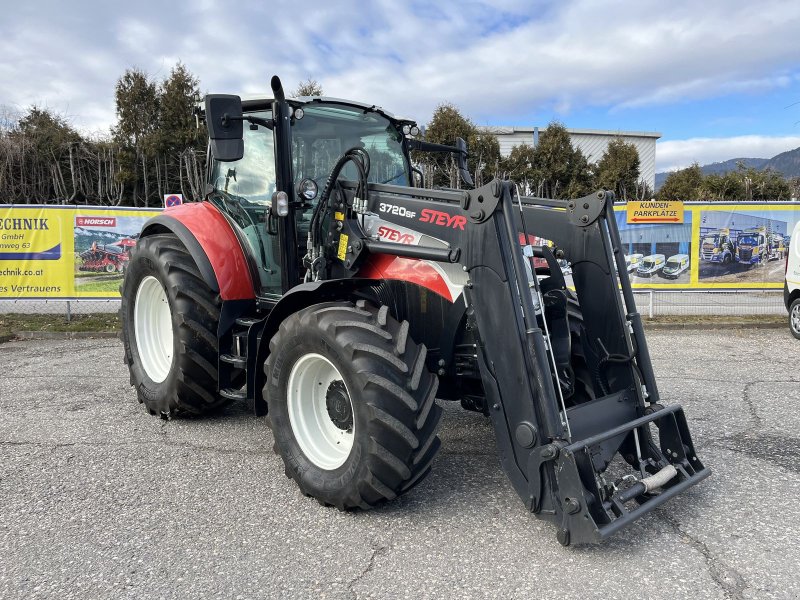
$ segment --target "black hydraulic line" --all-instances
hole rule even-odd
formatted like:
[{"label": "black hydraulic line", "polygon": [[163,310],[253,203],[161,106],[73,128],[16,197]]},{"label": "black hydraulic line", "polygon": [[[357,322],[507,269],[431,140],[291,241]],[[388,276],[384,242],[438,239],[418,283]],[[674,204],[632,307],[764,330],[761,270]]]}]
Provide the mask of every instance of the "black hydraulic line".
[{"label": "black hydraulic line", "polygon": [[460,255],[460,249],[436,248],[370,240],[368,239],[363,241],[368,251],[377,254],[386,254],[442,262],[457,263]]},{"label": "black hydraulic line", "polygon": [[628,273],[623,254],[621,250],[622,246],[615,216],[613,212],[613,207],[607,204],[606,211],[607,216],[605,220],[612,247],[612,252],[615,260],[624,298],[628,321],[630,322],[636,344],[634,350],[638,356],[637,364],[642,375],[648,394],[647,402],[656,404],[659,400],[659,394],[644,331],[641,316],[637,310]]},{"label": "black hydraulic line", "polygon": [[564,428],[556,402],[553,378],[545,375],[550,375],[550,366],[547,360],[547,352],[542,331],[539,327],[530,291],[527,287],[527,272],[524,266],[521,248],[518,243],[518,236],[516,230],[509,183],[503,183],[503,188],[501,192],[502,216],[509,245],[511,257],[512,274],[518,297],[514,300],[520,302],[525,328],[525,340],[529,357],[534,364],[532,383],[538,399],[535,406],[543,424],[544,434],[552,439],[564,439]]},{"label": "black hydraulic line", "polygon": [[365,150],[358,147],[353,147],[348,150],[338,159],[330,173],[325,186],[318,202],[313,211],[309,229],[312,235],[312,240],[314,245],[318,245],[318,240],[314,239],[318,229],[318,221],[323,209],[328,203],[333,190],[334,185],[337,181],[342,170],[347,162],[353,162],[359,173],[359,179],[356,191],[356,195],[363,198],[365,196],[367,187],[367,178],[369,171],[369,157]]}]

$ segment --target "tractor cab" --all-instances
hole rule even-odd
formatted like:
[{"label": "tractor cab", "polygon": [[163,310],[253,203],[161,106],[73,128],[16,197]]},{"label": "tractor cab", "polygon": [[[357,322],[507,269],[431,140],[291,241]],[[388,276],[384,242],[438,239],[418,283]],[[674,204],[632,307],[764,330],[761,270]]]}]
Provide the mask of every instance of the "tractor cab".
[{"label": "tractor cab", "polygon": [[[242,128],[241,157],[225,155],[225,149],[210,145],[207,199],[237,224],[254,260],[251,267],[258,275],[259,296],[276,298],[300,280],[306,239],[313,210],[337,161],[351,148],[360,148],[368,153],[370,164],[367,182],[409,186],[411,172],[406,135],[418,129],[412,121],[397,118],[377,107],[338,99],[312,97],[286,100],[292,113],[280,121],[274,118],[273,100],[244,100],[241,105],[241,120],[248,125]],[[340,174],[345,179],[356,180],[359,176],[353,163],[347,163]],[[279,189],[285,196],[286,215],[279,214],[275,203]],[[294,247],[296,252],[283,252],[282,247]]]}]

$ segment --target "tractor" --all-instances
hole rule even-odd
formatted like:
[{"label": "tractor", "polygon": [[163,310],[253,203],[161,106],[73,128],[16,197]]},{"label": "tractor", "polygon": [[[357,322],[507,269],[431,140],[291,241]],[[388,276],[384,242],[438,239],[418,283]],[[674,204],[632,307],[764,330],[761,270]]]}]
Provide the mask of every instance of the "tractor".
[{"label": "tractor", "polygon": [[[151,414],[164,418],[211,413],[234,401],[246,402],[257,416],[266,415],[284,468],[305,495],[341,510],[370,509],[419,485],[430,471],[440,445],[437,431],[444,402],[453,401],[492,420],[501,466],[529,512],[554,523],[562,545],[599,542],[711,474],[697,457],[681,405],[661,403],[640,316],[636,309],[609,192],[599,191],[577,201],[524,197],[512,181],[496,179],[476,189],[466,168],[466,143],[436,144],[420,139],[417,124],[369,104],[324,97],[287,98],[278,77],[271,78],[272,99],[245,100],[233,95],[207,95],[199,112],[209,132],[206,200],[169,209],[146,222],[125,272],[121,307],[125,358],[138,398]],[[439,153],[457,169],[464,189],[429,189],[410,153]],[[558,261],[569,261],[574,286],[567,286]]]}]

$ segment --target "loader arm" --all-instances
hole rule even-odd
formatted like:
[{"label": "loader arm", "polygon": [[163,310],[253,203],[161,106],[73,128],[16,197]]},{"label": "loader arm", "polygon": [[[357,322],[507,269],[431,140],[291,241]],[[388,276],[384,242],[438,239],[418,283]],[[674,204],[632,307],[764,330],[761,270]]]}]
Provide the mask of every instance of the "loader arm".
[{"label": "loader arm", "polygon": [[[356,186],[343,184],[343,197],[328,213],[330,226],[323,251],[329,261],[328,278],[354,277],[368,254],[384,254],[460,264],[469,276],[463,300],[473,308],[478,327],[478,363],[503,467],[526,506],[537,515],[556,523],[561,544],[598,542],[710,474],[696,455],[681,406],[661,407],[640,316],[636,310],[612,207],[613,196],[605,191],[572,201],[516,197],[512,183],[496,180],[474,191],[428,190],[377,184],[368,185],[367,199],[354,197]],[[559,347],[569,343],[569,329],[556,327],[563,317],[569,293],[559,270],[548,279],[530,278],[524,262],[536,256],[555,266],[554,253],[572,263],[575,292],[583,314],[583,342],[595,390],[594,398],[567,408],[563,400],[562,379],[569,376],[568,369],[557,357]],[[365,234],[358,219],[365,213],[373,213],[388,221],[446,242],[448,249],[376,241]],[[520,233],[526,241],[530,234],[554,241],[554,248],[519,245]],[[620,464],[627,469],[627,476],[608,481]]]}]

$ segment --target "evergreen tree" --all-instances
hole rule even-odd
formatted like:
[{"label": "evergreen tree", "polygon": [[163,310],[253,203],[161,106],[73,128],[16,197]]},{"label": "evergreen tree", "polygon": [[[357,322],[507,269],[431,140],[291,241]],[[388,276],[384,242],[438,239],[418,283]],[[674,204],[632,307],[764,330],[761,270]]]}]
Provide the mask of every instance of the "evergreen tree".
[{"label": "evergreen tree", "polygon": [[695,163],[692,166],[670,173],[657,194],[657,199],[662,200],[694,201],[699,199],[701,194],[701,187],[703,180],[703,175],[699,164]]},{"label": "evergreen tree", "polygon": [[597,164],[597,184],[600,188],[613,191],[618,199],[627,200],[629,196],[636,197],[637,185],[640,178],[640,159],[635,145],[627,143],[619,137],[610,142],[606,150]]}]

